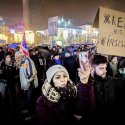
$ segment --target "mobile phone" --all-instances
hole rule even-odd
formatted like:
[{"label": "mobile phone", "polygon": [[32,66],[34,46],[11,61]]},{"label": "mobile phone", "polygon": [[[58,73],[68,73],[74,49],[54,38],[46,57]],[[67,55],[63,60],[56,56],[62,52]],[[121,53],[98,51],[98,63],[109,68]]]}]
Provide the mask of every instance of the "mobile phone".
[{"label": "mobile phone", "polygon": [[80,68],[86,70],[86,64],[88,61],[88,51],[82,51],[84,52],[79,52],[79,54],[78,55]]}]

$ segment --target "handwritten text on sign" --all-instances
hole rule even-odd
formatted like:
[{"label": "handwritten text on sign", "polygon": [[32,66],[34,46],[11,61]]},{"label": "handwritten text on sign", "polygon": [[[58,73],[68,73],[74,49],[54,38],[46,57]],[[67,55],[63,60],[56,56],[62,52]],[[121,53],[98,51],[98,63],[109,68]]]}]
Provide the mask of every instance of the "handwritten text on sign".
[{"label": "handwritten text on sign", "polygon": [[113,10],[101,7],[100,6],[99,17],[99,38],[97,48],[97,52],[100,53],[111,55],[124,56],[125,56],[125,13],[118,11]]}]

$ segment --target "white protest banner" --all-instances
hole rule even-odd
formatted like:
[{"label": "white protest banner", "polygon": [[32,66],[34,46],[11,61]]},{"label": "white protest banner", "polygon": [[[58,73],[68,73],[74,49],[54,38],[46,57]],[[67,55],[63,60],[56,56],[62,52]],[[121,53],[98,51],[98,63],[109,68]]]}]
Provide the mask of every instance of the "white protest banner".
[{"label": "white protest banner", "polygon": [[97,47],[97,53],[107,54],[108,55],[125,56],[125,13],[118,11],[105,8],[101,7],[100,7],[96,16],[96,18],[99,18],[94,20],[97,21],[93,24],[96,24],[97,27],[97,22],[99,25],[99,37]]},{"label": "white protest banner", "polygon": [[52,17],[48,19],[48,32],[50,36],[53,36],[57,34],[57,29],[58,29],[57,25],[58,21],[58,16],[54,16],[56,17]]}]

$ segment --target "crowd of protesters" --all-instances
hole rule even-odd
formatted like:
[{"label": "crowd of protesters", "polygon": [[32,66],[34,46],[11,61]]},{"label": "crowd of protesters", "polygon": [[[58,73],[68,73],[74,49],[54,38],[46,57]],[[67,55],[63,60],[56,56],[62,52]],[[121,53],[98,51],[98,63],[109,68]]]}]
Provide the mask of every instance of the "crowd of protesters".
[{"label": "crowd of protesters", "polygon": [[[5,124],[8,122],[17,125],[25,124],[38,125],[63,124],[68,125],[83,125],[81,124],[90,125],[96,125],[113,123],[114,121],[120,123],[124,122],[124,116],[121,115],[125,110],[125,58],[123,57],[104,55],[96,53],[96,47],[93,45],[85,44],[80,46],[67,46],[63,48],[59,46],[49,47],[38,47],[30,48],[29,51],[30,57],[28,57],[21,51],[19,47],[12,49],[11,50],[8,46],[0,47],[0,113],[1,123]],[[83,51],[88,51],[88,63],[81,62],[85,69],[80,69],[78,54]]]}]

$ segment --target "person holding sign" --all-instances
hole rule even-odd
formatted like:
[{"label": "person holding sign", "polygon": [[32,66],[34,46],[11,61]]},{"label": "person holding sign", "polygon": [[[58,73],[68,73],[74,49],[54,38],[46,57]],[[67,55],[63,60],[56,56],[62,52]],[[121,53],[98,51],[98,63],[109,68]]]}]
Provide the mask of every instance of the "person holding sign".
[{"label": "person holding sign", "polygon": [[121,114],[125,112],[125,80],[121,79],[118,79],[110,77],[107,76],[107,66],[108,62],[106,57],[102,55],[94,55],[92,59],[90,61],[91,66],[86,66],[85,63],[82,62],[84,69],[78,69],[78,72],[80,79],[84,86],[83,89],[84,92],[82,96],[83,96],[84,100],[82,100],[83,107],[81,107],[81,115],[83,116],[84,120],[82,124],[86,121],[88,125],[100,125],[111,124],[112,122],[119,123],[119,124],[124,122],[124,116],[122,115]]}]

